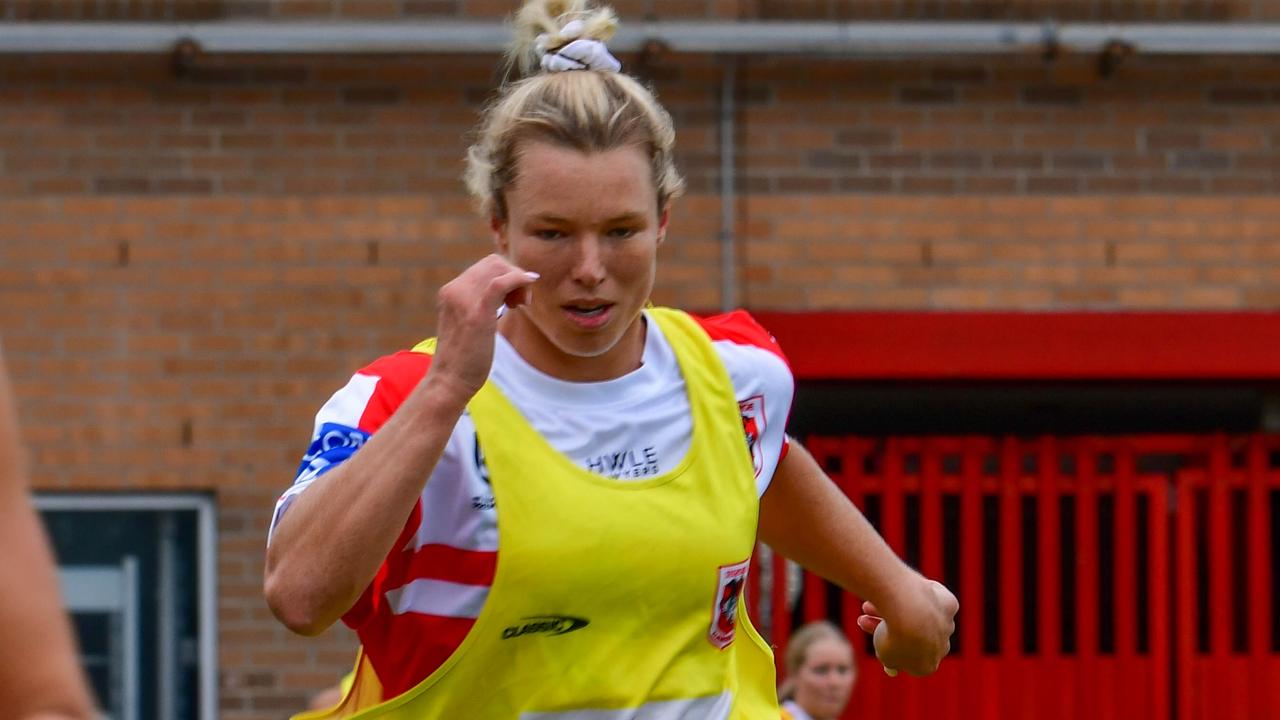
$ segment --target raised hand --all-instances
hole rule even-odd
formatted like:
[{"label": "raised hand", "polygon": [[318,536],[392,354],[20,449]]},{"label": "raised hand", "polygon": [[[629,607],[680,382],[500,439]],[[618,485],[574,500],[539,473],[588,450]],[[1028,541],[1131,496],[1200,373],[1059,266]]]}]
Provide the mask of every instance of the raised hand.
[{"label": "raised hand", "polygon": [[492,364],[497,323],[497,310],[504,304],[513,308],[530,301],[533,283],[540,277],[535,273],[526,272],[499,255],[492,254],[477,262],[441,288],[437,296],[438,314],[437,348],[429,376],[434,382],[447,382],[465,401],[475,394],[487,379]]}]

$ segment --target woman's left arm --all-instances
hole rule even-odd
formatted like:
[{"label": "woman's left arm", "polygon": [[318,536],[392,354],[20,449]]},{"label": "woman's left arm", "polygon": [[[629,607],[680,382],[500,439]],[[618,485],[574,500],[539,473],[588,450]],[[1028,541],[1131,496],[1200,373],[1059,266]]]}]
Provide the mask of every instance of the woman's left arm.
[{"label": "woman's left arm", "polygon": [[[871,603],[866,612],[879,617],[859,621],[864,630],[876,633],[877,654],[886,667],[921,675],[932,672],[948,651],[958,605],[954,596],[940,584],[923,577],[900,560],[862,514],[831,481],[812,456],[793,439],[761,501],[759,537],[773,549]],[[876,628],[876,619],[883,618],[885,629]]]}]

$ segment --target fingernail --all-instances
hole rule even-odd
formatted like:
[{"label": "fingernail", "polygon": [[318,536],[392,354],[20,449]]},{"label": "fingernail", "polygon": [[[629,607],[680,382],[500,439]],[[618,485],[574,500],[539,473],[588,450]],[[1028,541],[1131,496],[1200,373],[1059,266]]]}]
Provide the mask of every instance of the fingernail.
[{"label": "fingernail", "polygon": [[528,279],[532,281],[536,281],[536,280],[540,279],[540,274],[536,272],[528,271],[525,274]]}]

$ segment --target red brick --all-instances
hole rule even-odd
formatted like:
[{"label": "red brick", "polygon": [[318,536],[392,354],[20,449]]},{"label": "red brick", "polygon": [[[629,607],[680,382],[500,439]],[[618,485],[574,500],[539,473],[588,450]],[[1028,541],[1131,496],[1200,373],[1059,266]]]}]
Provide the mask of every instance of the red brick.
[{"label": "red brick", "polygon": [[979,309],[991,307],[993,302],[992,291],[983,288],[957,287],[948,288],[944,287],[935,289],[931,292],[931,302],[934,307],[939,309],[958,310]]},{"label": "red brick", "polygon": [[1115,254],[1117,261],[1122,264],[1135,264],[1162,263],[1168,261],[1172,255],[1171,246],[1165,242],[1136,241],[1116,244]]},{"label": "red brick", "polygon": [[1073,287],[1069,286],[1054,288],[1054,294],[1057,305],[1065,307],[1100,307],[1113,306],[1118,302],[1116,292],[1113,288],[1095,287]]},{"label": "red brick", "polygon": [[1174,306],[1174,291],[1167,288],[1120,288],[1117,293],[1117,301],[1120,306],[1128,308],[1142,309],[1169,308]]},{"label": "red brick", "polygon": [[1053,289],[1047,288],[998,288],[992,292],[991,302],[995,305],[1001,307],[1013,307],[1030,310],[1041,310],[1049,308],[1054,304],[1055,293]]},{"label": "red brick", "polygon": [[1013,284],[1018,274],[1015,268],[1007,266],[983,264],[985,265],[972,265],[949,268],[951,278],[957,283],[989,286]]},{"label": "red brick", "polygon": [[1222,309],[1237,308],[1242,305],[1243,293],[1239,287],[1227,287],[1203,286],[1201,287],[1191,287],[1183,289],[1178,299],[1181,307],[1196,309]]},{"label": "red brick", "polygon": [[1122,216],[1134,215],[1138,216],[1159,217],[1167,216],[1170,212],[1173,204],[1170,198],[1151,196],[1116,197],[1112,203],[1113,213]]}]

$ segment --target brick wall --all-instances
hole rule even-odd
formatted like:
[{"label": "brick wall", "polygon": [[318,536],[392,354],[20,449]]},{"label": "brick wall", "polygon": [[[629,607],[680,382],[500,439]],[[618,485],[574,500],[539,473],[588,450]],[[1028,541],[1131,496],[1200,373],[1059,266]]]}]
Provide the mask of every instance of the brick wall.
[{"label": "brick wall", "polygon": [[[739,181],[746,192],[886,192],[915,194],[1268,193],[1280,188],[1280,80],[1273,60],[1131,59],[1109,77],[1100,76],[1094,58],[1072,56],[1047,65],[1037,58],[1020,57],[996,61],[864,62],[765,60],[750,62],[742,71]],[[464,138],[492,85],[493,65],[473,58],[425,57],[408,60],[351,59],[307,64],[296,60],[209,58],[179,78],[166,58],[132,58],[98,62],[76,59],[0,58],[0,191],[7,195],[93,194],[457,193]],[[665,58],[643,67],[676,117],[682,136],[680,160],[696,190],[713,191],[719,164],[716,140],[719,70],[714,61]]]},{"label": "brick wall", "polygon": [[[612,0],[611,4],[623,18],[680,19],[736,19],[935,20],[968,19],[1037,20],[1052,16],[1063,20],[1130,21],[1241,21],[1280,18],[1280,7],[1269,0]],[[516,4],[509,0],[0,0],[0,19],[41,20],[193,20],[239,18],[334,18],[353,19],[454,17],[493,18],[506,16]]]},{"label": "brick wall", "polygon": [[[179,78],[164,58],[0,58],[0,331],[16,380],[39,487],[49,489],[216,489],[219,504],[221,703],[227,720],[276,719],[301,706],[305,695],[339,676],[351,659],[351,634],[338,628],[319,641],[294,638],[271,620],[260,595],[262,546],[271,503],[292,475],[319,403],[364,361],[431,334],[435,288],[486,250],[485,232],[458,187],[463,140],[493,76],[490,61],[461,58],[208,61]],[[1051,67],[1025,58],[916,63],[755,60],[741,71],[739,274],[742,302],[759,309],[1204,309],[1280,307],[1280,201],[1273,199],[1280,158],[1280,85],[1271,60],[1131,60],[1111,78],[1099,78],[1091,58],[1066,58]],[[668,57],[644,68],[677,118],[692,193],[678,204],[671,241],[664,247],[657,300],[701,309],[718,306],[717,61]]]}]

